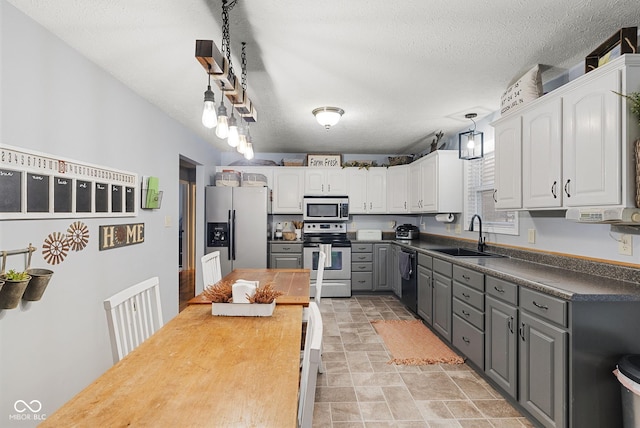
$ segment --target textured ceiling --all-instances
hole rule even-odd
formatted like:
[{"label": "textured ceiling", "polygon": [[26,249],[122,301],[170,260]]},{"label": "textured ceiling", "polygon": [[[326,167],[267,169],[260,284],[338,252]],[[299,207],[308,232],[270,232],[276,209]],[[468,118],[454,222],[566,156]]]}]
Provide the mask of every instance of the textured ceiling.
[{"label": "textured ceiling", "polygon": [[[481,114],[498,110],[500,95],[512,80],[537,63],[545,65],[543,82],[580,63],[586,55],[620,28],[640,24],[640,3],[636,0],[489,0],[406,0],[394,2],[387,0],[239,0],[230,13],[230,33],[234,68],[240,73],[240,42],[247,42],[248,93],[258,110],[258,122],[251,127],[255,152],[398,153],[411,153],[425,150],[437,130],[451,133],[468,126],[463,114],[474,111]],[[195,39],[212,39],[221,47],[221,0],[7,0],[152,103],[222,150],[231,150],[200,123],[203,94],[208,78],[194,57]],[[310,111],[324,105],[339,106],[346,111],[340,123],[327,132],[316,122]]]}]

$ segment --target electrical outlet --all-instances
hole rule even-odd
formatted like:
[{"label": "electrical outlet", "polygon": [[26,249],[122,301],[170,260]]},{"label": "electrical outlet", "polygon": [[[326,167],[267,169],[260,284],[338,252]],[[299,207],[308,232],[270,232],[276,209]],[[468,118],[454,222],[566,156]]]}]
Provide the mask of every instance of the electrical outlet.
[{"label": "electrical outlet", "polygon": [[165,228],[170,228],[172,223],[172,219],[171,216],[165,216],[164,220],[164,224]]},{"label": "electrical outlet", "polygon": [[352,222],[351,223],[351,229],[352,231],[356,231],[357,229],[356,222],[354,221]]},{"label": "electrical outlet", "polygon": [[633,243],[632,242],[632,235],[624,234],[620,237],[618,252],[622,255],[627,255],[632,256]]},{"label": "electrical outlet", "polygon": [[446,230],[447,232],[451,232],[451,225],[447,223],[446,226]]},{"label": "electrical outlet", "polygon": [[457,234],[461,234],[462,230],[462,228],[461,224],[456,224],[455,229],[455,233]]},{"label": "electrical outlet", "polygon": [[528,232],[528,243],[534,244],[535,243],[536,233],[535,229],[529,229]]}]

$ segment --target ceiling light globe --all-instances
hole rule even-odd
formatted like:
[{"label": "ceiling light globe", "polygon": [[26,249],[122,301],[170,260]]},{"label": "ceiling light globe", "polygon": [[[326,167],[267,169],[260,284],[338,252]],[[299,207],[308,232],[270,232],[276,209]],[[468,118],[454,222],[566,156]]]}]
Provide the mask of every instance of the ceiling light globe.
[{"label": "ceiling light globe", "polygon": [[312,113],[316,118],[317,121],[328,130],[332,126],[336,125],[339,121],[341,117],[344,113],[344,110],[336,107],[321,107],[313,110]]}]

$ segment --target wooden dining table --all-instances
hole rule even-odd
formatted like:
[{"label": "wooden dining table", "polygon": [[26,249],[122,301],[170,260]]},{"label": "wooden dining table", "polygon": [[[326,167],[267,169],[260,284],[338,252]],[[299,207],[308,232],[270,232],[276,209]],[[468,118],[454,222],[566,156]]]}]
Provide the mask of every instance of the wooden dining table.
[{"label": "wooden dining table", "polygon": [[[253,281],[258,280],[261,286],[271,283],[274,289],[285,293],[276,299],[277,305],[299,305],[308,306],[310,299],[310,269],[268,269],[236,269],[224,277],[220,280],[233,282],[237,280],[242,279]],[[208,300],[202,293],[189,300],[188,304],[211,304],[211,300]]]},{"label": "wooden dining table", "polygon": [[212,316],[210,305],[197,304],[189,306],[166,324],[157,332],[45,420],[41,427],[114,427],[137,426],[160,427],[295,427],[297,420],[300,351],[303,305],[276,305],[273,315],[268,317],[234,317]]}]

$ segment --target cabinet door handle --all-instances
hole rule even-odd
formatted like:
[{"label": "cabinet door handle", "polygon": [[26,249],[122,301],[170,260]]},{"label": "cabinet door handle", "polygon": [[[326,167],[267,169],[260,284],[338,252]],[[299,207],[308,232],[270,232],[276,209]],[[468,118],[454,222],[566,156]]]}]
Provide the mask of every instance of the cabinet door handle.
[{"label": "cabinet door handle", "polygon": [[511,334],[513,334],[514,333],[513,328],[513,321],[514,321],[513,317],[510,317],[508,321],[508,328]]},{"label": "cabinet door handle", "polygon": [[372,202],[370,202],[370,208],[368,209],[372,210]]},{"label": "cabinet door handle", "polygon": [[554,182],[551,188],[551,192],[555,200],[557,197],[557,192],[556,194],[557,186],[557,181],[554,181]]},{"label": "cabinet door handle", "polygon": [[462,295],[465,299],[469,299],[470,297],[471,296],[465,293],[461,293]]},{"label": "cabinet door handle", "polygon": [[532,304],[538,308],[545,310],[548,310],[549,308],[548,306],[541,304],[539,304],[535,301],[533,301]]},{"label": "cabinet door handle", "polygon": [[471,343],[470,342],[470,341],[467,337],[463,336],[462,335],[462,340],[467,344]]},{"label": "cabinet door handle", "polygon": [[519,334],[522,341],[525,341],[525,324],[526,323],[522,322],[520,327],[519,330]]},{"label": "cabinet door handle", "polygon": [[470,313],[469,313],[464,310],[461,311],[462,313],[465,317],[469,317],[470,315]]},{"label": "cabinet door handle", "polygon": [[494,189],[493,196],[494,202],[497,203],[497,199],[496,195],[497,193],[497,189]]},{"label": "cabinet door handle", "polygon": [[330,184],[328,184],[328,192],[331,192]]},{"label": "cabinet door handle", "polygon": [[407,204],[405,200],[404,202],[404,209],[408,208],[407,207]]},{"label": "cabinet door handle", "polygon": [[470,277],[463,274],[462,277],[464,279],[467,281],[471,280],[470,279]]},{"label": "cabinet door handle", "polygon": [[506,292],[505,291],[504,289],[500,287],[494,286],[494,288],[497,292],[502,293]]},{"label": "cabinet door handle", "polygon": [[363,209],[366,210],[366,202],[363,202]]},{"label": "cabinet door handle", "polygon": [[568,178],[564,186],[564,190],[567,197],[571,197],[568,186],[569,186],[571,180],[569,179]]}]

